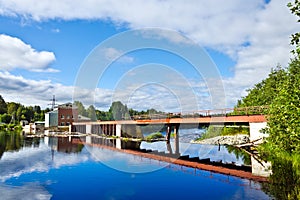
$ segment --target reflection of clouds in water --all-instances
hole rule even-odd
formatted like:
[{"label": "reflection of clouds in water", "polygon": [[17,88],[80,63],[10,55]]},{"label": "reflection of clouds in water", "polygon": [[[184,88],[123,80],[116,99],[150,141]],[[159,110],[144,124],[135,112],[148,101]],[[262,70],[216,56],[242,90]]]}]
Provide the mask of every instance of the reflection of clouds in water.
[{"label": "reflection of clouds in water", "polygon": [[92,159],[97,162],[101,162],[107,166],[116,170],[131,173],[145,173],[155,171],[160,169],[168,165],[168,163],[163,162],[146,158],[140,156],[114,151],[109,150],[101,148],[93,147],[87,147],[88,150],[91,155]]},{"label": "reflection of clouds in water", "polygon": [[266,194],[260,190],[260,184],[254,181],[244,180],[246,179],[241,179],[242,182],[245,187],[238,187],[236,191],[231,198],[231,199],[235,200],[246,199],[255,199],[266,200],[271,198]]},{"label": "reflection of clouds in water", "polygon": [[4,185],[0,184],[0,197],[5,199],[8,200],[22,199],[23,200],[46,200],[50,199],[52,195],[48,193],[48,192],[45,188],[40,185],[36,183],[31,183],[21,186],[12,186]]},{"label": "reflection of clouds in water", "polygon": [[[219,150],[219,146],[215,145],[196,144],[184,143],[180,142],[179,147],[181,156],[182,155],[188,155],[191,157],[198,157],[201,159],[210,158],[211,161],[217,161],[222,160],[222,162],[227,163],[235,162],[237,165],[241,165],[244,163],[242,159],[243,158],[236,158],[236,155],[233,153],[229,153],[225,146],[220,146],[220,152]],[[158,142],[152,142],[154,143],[142,142],[141,145],[141,149],[148,149],[161,151],[168,152],[165,141],[162,141]],[[175,146],[173,138],[170,142],[171,146],[173,152],[175,152]]]},{"label": "reflection of clouds in water", "polygon": [[74,154],[67,154],[54,152],[54,156],[52,160],[51,150],[48,146],[41,144],[39,148],[29,147],[24,148],[17,152],[5,152],[2,157],[0,161],[0,181],[4,182],[5,181],[13,177],[18,177],[26,173],[39,172],[43,172],[47,171],[52,168],[58,168],[65,165],[73,165],[88,160],[88,155]]}]

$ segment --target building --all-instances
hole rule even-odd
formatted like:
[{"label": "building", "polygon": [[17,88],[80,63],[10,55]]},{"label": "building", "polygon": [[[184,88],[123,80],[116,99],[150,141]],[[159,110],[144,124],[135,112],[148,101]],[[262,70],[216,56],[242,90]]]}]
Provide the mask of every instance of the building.
[{"label": "building", "polygon": [[45,128],[62,126],[67,126],[71,125],[74,121],[78,121],[78,109],[71,103],[68,103],[57,106],[53,111],[51,111],[45,114]]}]

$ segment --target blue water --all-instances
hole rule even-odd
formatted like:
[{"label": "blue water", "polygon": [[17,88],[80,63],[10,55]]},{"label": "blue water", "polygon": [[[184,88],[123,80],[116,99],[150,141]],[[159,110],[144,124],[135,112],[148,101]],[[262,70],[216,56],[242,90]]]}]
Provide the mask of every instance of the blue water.
[{"label": "blue water", "polygon": [[269,196],[264,193],[260,188],[260,184],[249,180],[205,171],[166,163],[141,157],[123,153],[97,147],[86,146],[81,149],[75,145],[61,148],[46,142],[42,139],[39,145],[23,147],[17,151],[8,151],[3,154],[0,161],[0,199],[127,199],[145,199],[143,200],[165,199],[269,199]]}]

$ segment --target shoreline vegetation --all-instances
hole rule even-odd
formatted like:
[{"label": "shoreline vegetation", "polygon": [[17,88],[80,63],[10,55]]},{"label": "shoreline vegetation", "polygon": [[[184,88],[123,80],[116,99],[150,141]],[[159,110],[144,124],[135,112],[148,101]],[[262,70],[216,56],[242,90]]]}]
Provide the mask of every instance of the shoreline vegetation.
[{"label": "shoreline vegetation", "polygon": [[191,143],[205,144],[220,145],[240,145],[245,144],[250,142],[250,138],[249,137],[250,133],[249,131],[249,127],[243,126],[225,127],[227,126],[216,126],[213,125],[209,126],[206,132],[202,134],[199,138],[196,139],[191,141]]}]

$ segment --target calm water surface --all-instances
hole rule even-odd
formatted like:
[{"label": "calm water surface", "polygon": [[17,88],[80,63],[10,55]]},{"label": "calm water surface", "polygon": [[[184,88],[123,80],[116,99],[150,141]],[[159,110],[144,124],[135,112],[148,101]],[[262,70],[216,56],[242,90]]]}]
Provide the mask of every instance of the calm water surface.
[{"label": "calm water surface", "polygon": [[[152,199],[265,199],[271,199],[271,197],[262,190],[262,184],[245,179],[203,171],[171,164],[114,151],[99,147],[86,146],[73,142],[68,138],[29,138],[25,139],[18,134],[10,133],[0,133],[0,198],[3,199]],[[227,149],[222,149],[221,157],[227,156],[228,160],[231,154]],[[154,144],[142,143],[141,147],[152,148],[156,145],[160,146],[160,143]],[[192,148],[189,150],[191,154],[197,154],[197,151]],[[243,162],[240,158],[235,158],[236,161]]]}]

